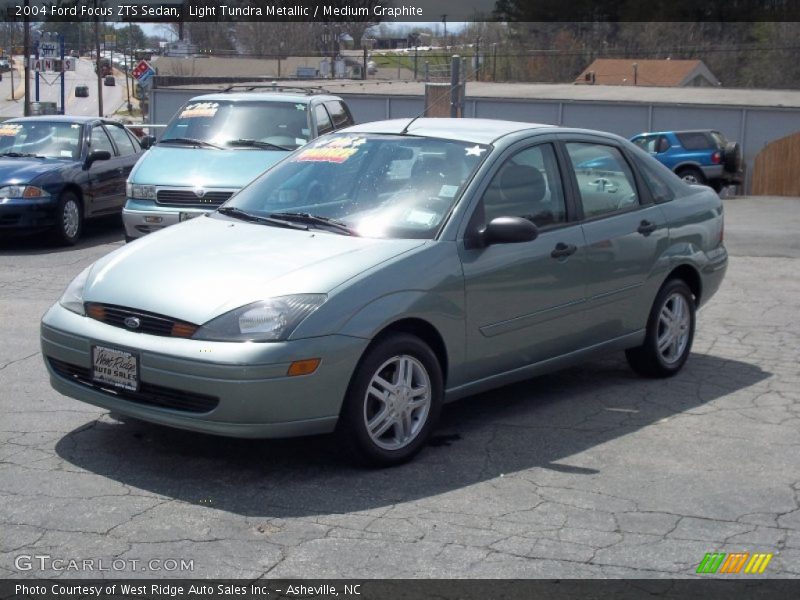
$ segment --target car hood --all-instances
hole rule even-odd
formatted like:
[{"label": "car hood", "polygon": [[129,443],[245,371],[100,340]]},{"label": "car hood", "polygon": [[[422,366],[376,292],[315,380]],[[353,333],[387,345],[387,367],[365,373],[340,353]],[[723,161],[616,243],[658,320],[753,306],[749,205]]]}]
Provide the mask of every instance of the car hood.
[{"label": "car hood", "polygon": [[241,188],[278,161],[290,153],[285,151],[260,150],[256,149],[220,150],[179,146],[164,146],[156,145],[147,151],[137,163],[129,178],[133,183],[181,187],[185,186],[213,188]]},{"label": "car hood", "polygon": [[0,184],[9,184],[28,183],[34,180],[38,176],[42,174],[59,170],[64,167],[66,163],[64,161],[49,159],[4,158],[0,158]]},{"label": "car hood", "polygon": [[319,230],[293,230],[212,217],[200,217],[141,238],[98,260],[92,268],[84,290],[84,300],[123,306],[156,313],[198,324],[202,324],[232,309],[267,298],[296,293],[326,293],[366,270],[403,253],[425,244],[425,240],[392,240],[351,237]]}]

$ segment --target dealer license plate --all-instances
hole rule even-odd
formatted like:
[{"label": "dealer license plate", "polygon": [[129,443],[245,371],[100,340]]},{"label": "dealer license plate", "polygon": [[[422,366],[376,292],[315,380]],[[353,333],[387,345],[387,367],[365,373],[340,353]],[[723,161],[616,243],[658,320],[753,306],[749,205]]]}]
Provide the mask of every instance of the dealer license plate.
[{"label": "dealer license plate", "polygon": [[111,385],[122,389],[134,391],[138,391],[138,357],[133,353],[101,346],[92,346],[93,366],[93,379],[97,382]]}]

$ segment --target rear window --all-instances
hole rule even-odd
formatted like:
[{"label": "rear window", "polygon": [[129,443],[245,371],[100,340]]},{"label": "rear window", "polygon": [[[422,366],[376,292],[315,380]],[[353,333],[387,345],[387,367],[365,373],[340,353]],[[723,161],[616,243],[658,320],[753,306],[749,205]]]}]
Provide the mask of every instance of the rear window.
[{"label": "rear window", "polygon": [[710,134],[702,132],[686,132],[682,133],[677,133],[676,135],[684,148],[688,150],[697,150],[715,148],[716,144]]}]

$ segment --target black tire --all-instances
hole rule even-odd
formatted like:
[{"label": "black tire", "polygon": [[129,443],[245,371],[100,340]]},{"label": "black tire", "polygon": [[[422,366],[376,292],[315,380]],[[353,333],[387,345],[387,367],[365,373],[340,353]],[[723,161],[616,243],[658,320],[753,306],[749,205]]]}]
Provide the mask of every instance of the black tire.
[{"label": "black tire", "polygon": [[[648,320],[645,341],[641,346],[626,350],[626,357],[631,368],[640,375],[657,378],[672,377],[680,371],[690,354],[695,330],[695,301],[689,286],[682,279],[670,279],[662,287],[655,299]],[[686,329],[681,328],[676,322],[674,331],[687,331],[689,336],[677,343],[672,354],[670,347],[665,350],[673,356],[666,356],[659,348],[659,340],[666,340],[667,327],[660,317],[666,304],[670,303],[677,295],[685,300],[686,317],[685,321]]]},{"label": "black tire", "polygon": [[706,185],[706,179],[702,171],[694,167],[685,167],[678,170],[677,174],[685,183],[692,184]]},{"label": "black tire", "polygon": [[[379,339],[368,348],[355,371],[345,398],[337,429],[339,439],[355,461],[364,465],[385,467],[397,465],[408,461],[423,448],[436,424],[441,410],[443,395],[443,377],[438,359],[428,345],[414,335],[397,333]],[[394,385],[399,361],[407,360],[405,369],[411,364],[410,386],[400,390],[398,394],[388,394],[388,402],[368,392],[374,377],[379,375]],[[409,403],[415,400],[409,393],[414,388],[421,390],[425,383],[429,384],[429,392],[421,402],[427,402],[427,411],[423,405],[413,408]],[[367,422],[379,416],[387,411],[388,415],[377,420],[374,435],[369,432]],[[400,421],[407,423],[408,440],[400,439],[403,426]],[[381,434],[379,430],[389,422],[393,422]],[[395,418],[391,415],[408,415]],[[387,447],[394,444],[398,447]]]},{"label": "black tire", "polygon": [[723,151],[723,162],[724,170],[729,173],[734,174],[740,171],[742,163],[742,155],[741,146],[736,142],[728,142]]},{"label": "black tire", "polygon": [[81,201],[75,193],[70,191],[66,191],[61,193],[55,213],[55,222],[53,234],[57,242],[63,245],[75,245],[80,238],[83,228],[83,210]]}]

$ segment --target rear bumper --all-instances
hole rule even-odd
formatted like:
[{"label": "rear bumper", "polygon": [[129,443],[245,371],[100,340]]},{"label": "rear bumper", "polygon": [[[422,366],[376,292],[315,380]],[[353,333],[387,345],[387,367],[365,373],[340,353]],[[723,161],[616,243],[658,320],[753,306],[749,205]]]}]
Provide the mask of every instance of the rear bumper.
[{"label": "rear bumper", "polygon": [[726,182],[738,184],[743,181],[743,173],[732,173],[725,170],[723,165],[712,165],[710,166],[702,166],[701,169],[704,175],[707,180],[721,180]]},{"label": "rear bumper", "polygon": [[708,261],[701,271],[702,283],[702,289],[700,302],[700,306],[704,305],[718,290],[724,278],[728,264],[728,254],[726,249],[722,244],[717,248],[707,254]]}]

